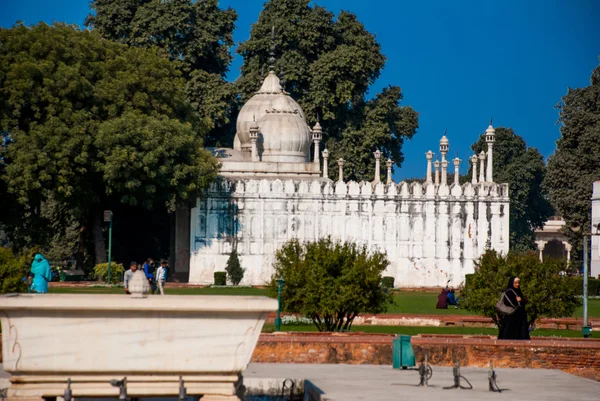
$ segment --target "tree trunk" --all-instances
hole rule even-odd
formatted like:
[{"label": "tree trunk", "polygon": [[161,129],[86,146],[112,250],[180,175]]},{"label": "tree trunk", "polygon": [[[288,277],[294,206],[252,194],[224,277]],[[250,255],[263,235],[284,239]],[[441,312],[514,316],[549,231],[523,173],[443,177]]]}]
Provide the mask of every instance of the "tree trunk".
[{"label": "tree trunk", "polygon": [[81,270],[83,267],[85,251],[86,222],[80,222],[79,234],[78,247],[75,257],[76,263],[76,268]]},{"label": "tree trunk", "polygon": [[102,211],[95,207],[93,210],[92,222],[93,221],[92,233],[94,242],[95,260],[95,264],[106,263],[107,261],[107,252],[103,234],[102,229],[103,220],[103,216]]}]

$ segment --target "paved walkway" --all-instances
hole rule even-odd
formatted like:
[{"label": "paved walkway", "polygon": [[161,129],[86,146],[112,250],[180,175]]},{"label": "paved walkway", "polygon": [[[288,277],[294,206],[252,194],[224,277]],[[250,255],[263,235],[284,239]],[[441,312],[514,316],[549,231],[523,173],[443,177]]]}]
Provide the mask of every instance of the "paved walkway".
[{"label": "paved walkway", "polygon": [[[467,378],[473,386],[473,390],[443,390],[442,387],[453,385],[452,369],[448,367],[433,367],[433,375],[429,383],[431,387],[423,388],[414,386],[419,380],[418,373],[413,370],[394,370],[390,366],[370,365],[324,365],[302,364],[265,364],[251,363],[244,375],[247,379],[276,379],[268,382],[281,384],[285,378],[300,379],[308,379],[323,392],[323,401],[364,401],[368,400],[387,401],[397,401],[409,396],[411,401],[427,401],[439,399],[446,401],[495,400],[509,399],[513,401],[563,401],[567,400],[596,401],[600,399],[600,382],[585,379],[556,370],[534,369],[497,369],[498,383],[503,392],[502,394],[488,392],[487,370],[479,368],[461,368],[461,374]],[[0,363],[0,389],[8,387],[8,374],[3,371]]]},{"label": "paved walkway", "polygon": [[390,366],[370,365],[322,365],[300,364],[258,364],[252,363],[243,376],[250,378],[281,378],[280,384],[285,378],[308,379],[323,391],[324,400],[337,401],[362,401],[366,400],[393,401],[404,399],[429,401],[442,399],[446,401],[493,400],[509,399],[513,401],[537,401],[592,400],[596,401],[600,400],[600,382],[585,379],[556,370],[534,369],[496,369],[499,387],[504,390],[502,394],[488,392],[487,370],[480,368],[461,368],[461,374],[467,378],[473,386],[473,390],[443,390],[442,387],[453,385],[452,368],[446,367],[433,367],[433,375],[429,383],[430,388],[421,388],[413,386],[419,382],[418,372],[411,370],[394,370]]}]

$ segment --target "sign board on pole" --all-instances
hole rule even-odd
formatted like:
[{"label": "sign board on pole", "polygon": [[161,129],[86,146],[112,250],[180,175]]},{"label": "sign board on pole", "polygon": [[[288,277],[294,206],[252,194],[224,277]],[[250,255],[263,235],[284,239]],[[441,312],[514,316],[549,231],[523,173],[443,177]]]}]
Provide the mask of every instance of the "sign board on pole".
[{"label": "sign board on pole", "polygon": [[108,223],[111,222],[112,212],[111,210],[105,210],[104,213],[104,222]]}]

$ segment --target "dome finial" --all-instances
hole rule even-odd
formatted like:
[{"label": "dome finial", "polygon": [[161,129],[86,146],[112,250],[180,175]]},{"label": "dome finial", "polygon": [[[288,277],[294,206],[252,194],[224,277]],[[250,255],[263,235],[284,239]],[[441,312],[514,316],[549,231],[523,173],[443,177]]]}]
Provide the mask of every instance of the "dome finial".
[{"label": "dome finial", "polygon": [[282,57],[280,64],[280,73],[279,75],[281,88],[284,92],[285,90],[285,83],[286,83],[285,79],[285,75],[284,68],[285,62],[283,58]]},{"label": "dome finial", "polygon": [[275,43],[275,30],[274,26],[272,26],[271,35],[270,40],[271,38],[271,43],[269,56],[270,56],[268,60],[270,72],[274,72],[274,66],[276,61],[275,56],[275,48],[276,50]]}]

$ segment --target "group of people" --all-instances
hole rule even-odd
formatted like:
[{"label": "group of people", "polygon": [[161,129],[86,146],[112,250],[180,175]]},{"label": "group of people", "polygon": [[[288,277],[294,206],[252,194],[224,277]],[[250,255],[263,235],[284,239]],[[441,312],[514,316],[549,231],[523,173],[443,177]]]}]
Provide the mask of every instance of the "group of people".
[{"label": "group of people", "polygon": [[[510,314],[502,313],[498,313],[499,330],[498,339],[526,340],[530,340],[529,323],[527,317],[526,308],[527,300],[520,289],[520,277],[510,277],[507,287],[502,295],[502,303],[512,310]],[[459,307],[459,297],[456,296],[455,291],[452,287],[448,287],[449,281],[447,285],[438,296],[437,309],[447,309],[449,305],[454,305],[455,309]]]},{"label": "group of people", "polygon": [[446,286],[438,296],[438,302],[435,308],[442,309],[447,309],[449,305],[453,305],[457,310],[459,306],[459,297],[456,296],[454,288],[448,286],[450,279]]},{"label": "group of people", "polygon": [[[139,268],[143,270],[150,286],[152,294],[158,289],[161,295],[164,295],[164,286],[167,279],[169,267],[167,261],[163,260],[158,268],[155,269],[153,258],[148,258],[145,263],[141,266],[134,261],[131,262],[129,268],[124,275],[124,284],[125,292],[129,295],[129,283],[135,271]],[[52,279],[52,270],[48,261],[40,254],[36,254],[32,263],[29,275],[23,279],[27,282],[29,291],[35,293],[48,293],[48,284]]]},{"label": "group of people", "polygon": [[158,289],[161,295],[164,295],[164,286],[167,279],[169,266],[167,260],[162,260],[160,266],[155,270],[154,262],[152,258],[148,258],[145,263],[141,266],[135,261],[131,261],[129,268],[124,275],[124,284],[125,292],[129,295],[129,284],[135,272],[140,268],[144,273],[148,282],[152,295]]}]

